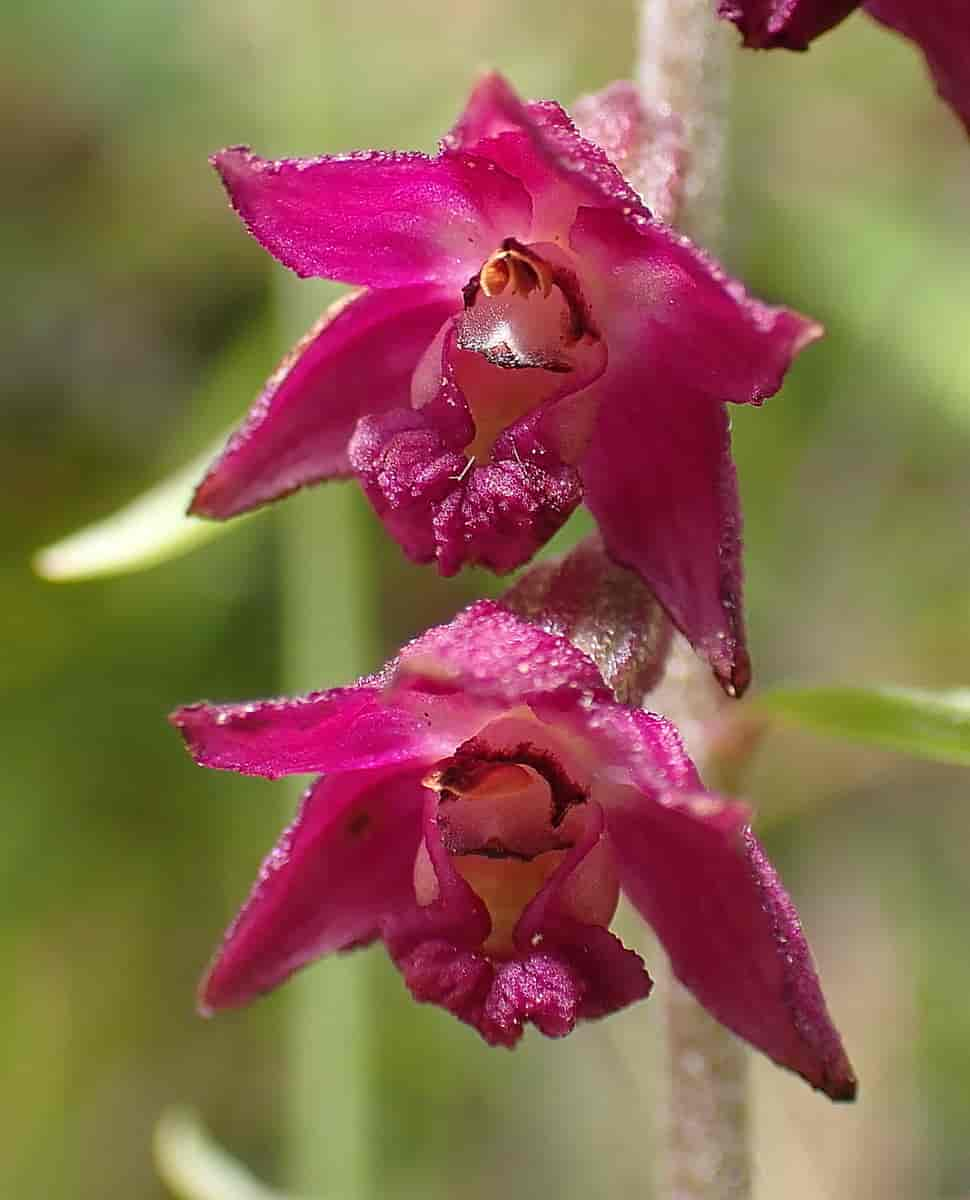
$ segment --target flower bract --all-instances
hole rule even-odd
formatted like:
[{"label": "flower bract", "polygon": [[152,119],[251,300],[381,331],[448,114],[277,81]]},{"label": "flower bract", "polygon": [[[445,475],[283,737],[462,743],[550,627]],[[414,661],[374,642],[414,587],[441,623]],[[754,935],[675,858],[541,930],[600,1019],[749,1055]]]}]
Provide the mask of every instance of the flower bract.
[{"label": "flower bract", "polygon": [[[681,161],[669,126],[644,114],[630,85],[616,84],[578,105],[580,128],[552,101],[524,103],[499,75],[485,76],[436,155],[372,151],[308,159],[266,160],[239,146],[213,156],[236,212],[263,246],[300,276],[324,276],[361,287],[331,310],[283,363],[195,494],[193,513],[224,519],[317,481],[355,475],[386,527],[410,557],[450,575],[469,563],[504,572],[522,565],[558,529],[581,501],[594,513],[612,558],[638,573],[730,691],[742,692],[749,675],[741,607],[740,519],[726,402],[757,404],[777,390],[795,353],[822,331],[798,314],[757,301],[690,242],[653,216],[617,168],[645,138],[656,138],[656,170],[668,173],[649,190],[666,209],[673,203]],[[582,133],[599,136],[612,156]]]},{"label": "flower bract", "polygon": [[679,978],[719,1021],[835,1099],[851,1098],[856,1083],[838,1035],[830,1021],[796,911],[749,827],[746,807],[705,791],[673,725],[658,716],[617,703],[591,660],[566,639],[542,629],[494,602],[482,601],[413,642],[381,673],[348,687],[288,700],[239,705],[193,705],[172,716],[198,763],[273,778],[287,774],[322,773],[304,796],[298,815],[264,863],[248,901],[230,928],[203,984],[201,1002],[209,1010],[242,1004],[322,955],[382,940],[415,998],[447,1009],[495,1045],[513,1046],[528,1022],[550,1037],[566,1035],[581,1020],[604,1016],[648,995],[652,985],[641,959],[608,929],[622,891],[656,932]]}]

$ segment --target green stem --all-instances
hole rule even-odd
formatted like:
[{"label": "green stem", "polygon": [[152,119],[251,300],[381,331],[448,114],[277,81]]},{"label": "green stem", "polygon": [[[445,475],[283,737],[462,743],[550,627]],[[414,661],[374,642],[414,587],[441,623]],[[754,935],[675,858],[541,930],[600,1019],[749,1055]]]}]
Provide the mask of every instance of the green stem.
[{"label": "green stem", "polygon": [[[287,987],[287,1068],[284,1153],[289,1186],[301,1194],[355,1200],[377,1195],[373,1155],[377,1102],[374,1096],[375,962],[371,953],[338,956],[301,973]],[[378,655],[372,561],[365,503],[358,489],[337,483],[305,492],[288,500],[281,510],[282,645],[283,683],[288,693],[350,682],[374,666]],[[310,287],[286,282],[280,295],[284,329],[295,341],[329,300]],[[298,797],[291,779],[283,799],[289,818]]]}]

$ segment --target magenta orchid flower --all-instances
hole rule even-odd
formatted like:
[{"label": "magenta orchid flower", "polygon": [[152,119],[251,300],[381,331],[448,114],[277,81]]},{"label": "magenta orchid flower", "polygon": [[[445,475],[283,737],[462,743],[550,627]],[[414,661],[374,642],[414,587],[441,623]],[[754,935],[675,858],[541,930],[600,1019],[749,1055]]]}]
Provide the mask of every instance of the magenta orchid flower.
[{"label": "magenta orchid flower", "polygon": [[804,51],[814,39],[840,22],[859,7],[878,21],[913,41],[922,51],[941,97],[952,106],[966,129],[970,133],[970,9],[963,0],[790,0],[720,0],[718,14],[734,23],[742,33],[745,46],[756,48],[782,48]]},{"label": "magenta orchid flower", "polygon": [[564,638],[547,632],[491,601],[482,601],[413,642],[378,676],[302,699],[180,709],[172,718],[199,764],[273,778],[292,773],[323,772],[259,873],[252,895],[230,928],[203,984],[201,1002],[206,1011],[245,1003],[319,956],[382,939],[416,1000],[438,1004],[475,1028],[489,1044],[513,1046],[529,1021],[549,1037],[568,1035],[578,1020],[604,1016],[648,995],[652,985],[640,958],[608,930],[621,890],[657,932],[680,978],[719,1021],[835,1099],[851,1099],[856,1084],[840,1040],[828,1015],[798,916],[750,829],[746,807],[705,792],[674,728],[663,718],[616,703],[592,661]]},{"label": "magenta orchid flower", "polygon": [[[365,287],[333,308],[284,362],[195,494],[193,513],[225,519],[316,481],[356,475],[382,521],[410,557],[450,575],[469,563],[505,572],[526,562],[584,498],[614,559],[638,572],[729,690],[742,691],[749,676],[741,608],[740,518],[725,401],[758,404],[776,391],[795,353],[822,332],[812,321],[754,300],[690,242],[653,217],[609,157],[553,102],[523,103],[499,76],[490,74],[474,89],[465,111],[436,154],[367,152],[303,160],[267,161],[238,146],[213,157],[236,211],[262,246],[301,276],[322,276]],[[582,122],[620,163],[647,137],[657,140],[656,164],[675,174],[680,160],[669,125],[647,118],[629,85],[618,84],[581,103]],[[655,194],[672,198],[678,181],[672,177]]]}]

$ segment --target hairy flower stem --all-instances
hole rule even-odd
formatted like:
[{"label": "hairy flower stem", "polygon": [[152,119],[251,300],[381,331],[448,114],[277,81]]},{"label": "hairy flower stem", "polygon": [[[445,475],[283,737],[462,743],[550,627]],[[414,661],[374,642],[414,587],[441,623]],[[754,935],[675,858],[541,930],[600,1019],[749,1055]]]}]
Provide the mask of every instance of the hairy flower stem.
[{"label": "hairy flower stem", "polygon": [[742,1043],[705,1012],[684,987],[671,978],[667,990],[666,1007],[669,1083],[665,1156],[657,1194],[667,1200],[746,1200],[751,1194],[751,1181],[747,1110],[747,1052]]},{"label": "hairy flower stem", "polygon": [[[664,1151],[657,1159],[656,1195],[662,1200],[749,1200],[752,1190],[748,1119],[748,1051],[741,1041],[706,1013],[691,994],[671,976],[666,989],[665,1035],[667,1060],[666,1087],[661,1089],[662,1103],[659,1131]],[[734,704],[714,681],[707,664],[696,655],[679,634],[674,640],[663,681],[649,696],[649,704],[676,722],[708,788],[724,792],[726,782],[739,779],[756,739],[737,734],[730,710]]]},{"label": "hairy flower stem", "polygon": [[688,160],[684,202],[677,225],[708,250],[717,254],[723,231],[727,114],[730,78],[732,30],[716,17],[712,0],[642,0],[640,8],[639,48],[636,79],[643,101],[650,107],[675,113],[684,124]]},{"label": "hairy flower stem", "polygon": [[[664,1200],[748,1200],[752,1187],[748,1127],[747,1051],[731,1033],[712,1019],[678,982],[669,979],[666,1014],[667,1082],[662,1110],[656,1195]],[[704,246],[716,253],[723,238],[727,116],[730,69],[730,35],[715,15],[712,0],[642,0],[637,77],[644,103],[676,113],[683,120],[688,154],[683,206],[677,225]],[[717,724],[717,711],[732,703],[711,680],[709,669],[678,637],[664,681],[650,696],[650,704],[678,724],[708,786],[716,789],[718,769],[711,752],[709,731]]]},{"label": "hairy flower stem", "polygon": [[[748,1053],[741,1041],[706,1013],[691,994],[670,976],[665,991],[666,1086],[658,1089],[662,1097],[658,1132],[663,1150],[657,1157],[656,1195],[661,1200],[749,1200],[752,1190],[748,1119]],[[679,635],[674,640],[663,681],[649,696],[649,705],[676,722],[707,786],[718,792],[728,779],[737,779],[754,743],[751,738],[732,736],[729,707],[737,702],[727,698],[705,664]]]},{"label": "hairy flower stem", "polygon": [[[284,1100],[284,1167],[288,1186],[301,1195],[338,1196],[343,1200],[365,1200],[380,1193],[375,1181],[373,1149],[378,1103],[374,1094],[373,1034],[379,1002],[373,954],[346,954],[322,968],[301,972],[288,987],[286,1089]],[[370,668],[379,654],[375,633],[376,617],[366,599],[374,594],[366,503],[355,488],[334,487],[295,496],[281,516],[282,636],[283,684],[286,691],[302,692],[351,679]],[[286,280],[281,284],[281,323],[287,336],[304,327],[309,315],[327,306],[318,291]],[[297,797],[294,781],[288,779],[283,801],[287,821],[291,820]]]}]

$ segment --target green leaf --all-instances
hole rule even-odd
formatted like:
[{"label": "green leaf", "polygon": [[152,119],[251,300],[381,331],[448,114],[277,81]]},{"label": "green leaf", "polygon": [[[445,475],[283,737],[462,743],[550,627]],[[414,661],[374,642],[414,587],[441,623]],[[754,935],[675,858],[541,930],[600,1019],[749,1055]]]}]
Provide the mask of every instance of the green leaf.
[{"label": "green leaf", "polygon": [[34,571],[50,581],[74,581],[126,574],[160,564],[223,535],[240,523],[241,517],[229,522],[206,521],[185,516],[195,486],[226,443],[226,433],[217,431],[238,414],[240,403],[252,393],[255,381],[261,381],[272,358],[275,339],[273,313],[270,308],[243,327],[214,360],[196,389],[184,421],[178,427],[164,452],[170,465],[182,462],[218,434],[217,440],[189,462],[113,514],[34,554]]},{"label": "green leaf", "polygon": [[895,687],[860,688],[828,687],[775,689],[761,695],[757,703],[769,712],[808,727],[840,737],[900,751],[920,757],[962,765],[970,765],[970,689],[935,692]]},{"label": "green leaf", "polygon": [[256,1179],[251,1172],[215,1143],[201,1124],[197,1114],[190,1110],[175,1108],[164,1113],[157,1124],[154,1137],[154,1153],[157,1169],[165,1184],[179,1200],[286,1200],[285,1194],[269,1188]]},{"label": "green leaf", "polygon": [[121,575],[148,568],[183,554],[222,535],[240,523],[240,519],[230,522],[207,521],[185,515],[195,487],[207,467],[225,443],[225,435],[217,443],[177,472],[110,516],[38,551],[33,558],[33,568],[42,578],[57,582],[71,582],[100,577]]}]

